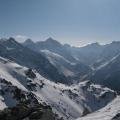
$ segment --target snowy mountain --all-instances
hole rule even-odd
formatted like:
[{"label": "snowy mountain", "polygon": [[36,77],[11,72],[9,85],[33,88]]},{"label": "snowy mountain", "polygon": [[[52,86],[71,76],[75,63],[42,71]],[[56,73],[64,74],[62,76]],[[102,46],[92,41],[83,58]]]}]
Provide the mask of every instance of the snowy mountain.
[{"label": "snowy mountain", "polygon": [[19,103],[27,101],[29,101],[29,104],[32,106],[37,103],[40,103],[44,105],[48,105],[52,107],[53,112],[64,118],[64,119],[73,120],[79,117],[87,114],[97,110],[103,107],[116,97],[116,93],[113,91],[107,88],[103,87],[102,86],[93,84],[89,81],[82,82],[77,85],[67,86],[63,84],[58,84],[51,81],[43,77],[35,70],[30,69],[26,67],[19,65],[12,61],[11,60],[0,57],[0,108],[1,110],[7,107],[11,107],[15,106]]},{"label": "snowy mountain", "polygon": [[104,85],[109,87],[110,88],[115,90],[118,91],[120,90],[119,85],[120,85],[120,81],[119,77],[120,79],[120,73],[119,75],[120,71],[120,56],[119,54],[117,55],[110,60],[105,63],[98,68],[94,73],[95,74],[93,74],[91,79],[96,83]]},{"label": "snowy mountain", "polygon": [[[84,47],[79,48],[75,47],[72,47],[67,44],[63,45],[56,41],[50,38],[45,41],[38,42],[34,42],[30,39],[26,40],[23,44],[17,43],[13,37],[8,39],[1,39],[0,42],[0,111],[0,120],[7,116],[6,120],[11,116],[11,119],[17,120],[17,116],[12,114],[16,108],[22,118],[21,120],[30,120],[34,116],[39,117],[42,111],[43,116],[42,120],[46,119],[51,118],[50,120],[74,120],[78,118],[78,120],[91,120],[104,118],[106,120],[119,120],[119,107],[117,107],[120,98],[118,96],[116,99],[116,94],[119,93],[119,88],[120,80],[119,82],[120,74],[120,53],[120,42],[113,42],[109,44],[105,45],[100,45],[97,43],[90,44]],[[23,109],[24,114],[20,113]],[[48,114],[48,118],[44,117]]]},{"label": "snowy mountain", "polygon": [[22,44],[25,46],[35,51],[40,52],[42,50],[48,50],[61,56],[62,56],[69,61],[75,63],[73,62],[78,62],[85,63],[83,64],[89,65],[95,68],[98,67],[102,64],[106,62],[111,59],[118,54],[119,54],[120,50],[120,42],[118,41],[114,41],[111,43],[105,45],[101,45],[98,43],[92,43],[87,45],[83,47],[71,47],[71,46],[67,44],[63,45],[61,44],[57,41],[51,38],[48,38],[46,41],[42,41],[34,43],[35,42],[31,42],[28,44],[26,44],[28,40],[27,40]]},{"label": "snowy mountain", "polygon": [[35,44],[31,39],[27,39],[24,43],[24,46],[27,46],[29,48],[35,49]]},{"label": "snowy mountain", "polygon": [[120,53],[120,42],[118,41],[113,41],[113,42],[108,44],[102,45],[98,44],[100,43],[95,43],[89,44],[83,47],[68,47],[72,54],[73,57],[74,55],[74,59],[75,57],[78,61],[82,61],[81,62],[90,66],[95,69],[109,61],[114,57]]},{"label": "snowy mountain", "polygon": [[57,81],[61,82],[66,83],[68,82],[66,77],[58,72],[58,71],[45,57],[41,54],[33,51],[28,48],[24,47],[24,46],[17,42],[16,42],[14,38],[10,38],[5,40],[0,40],[0,56],[7,58],[19,64],[27,67],[36,69],[39,73],[48,78],[54,81],[59,82]]},{"label": "snowy mountain", "polygon": [[[112,43],[104,45],[100,45],[99,43],[94,43],[87,45],[83,47],[72,47],[69,45],[63,45],[56,41],[51,38],[48,39],[48,40],[40,42],[34,43],[37,47],[37,51],[42,53],[49,61],[53,66],[57,68],[58,71],[72,81],[77,82],[82,80],[89,79],[95,82],[96,83],[104,85],[118,91],[119,89],[119,82],[120,84],[119,77],[119,70],[120,72],[119,63],[120,63],[119,59],[117,59],[120,54],[120,42],[118,41],[113,41]],[[72,56],[75,60],[70,61],[72,60],[67,56]],[[29,48],[31,47],[29,46],[28,46]]]},{"label": "snowy mountain", "polygon": [[[56,82],[62,82],[60,83],[70,84],[74,82],[79,81],[82,77],[90,72],[92,72],[91,71],[90,67],[81,63],[74,63],[70,61],[56,52],[55,53],[50,51],[48,57],[48,53],[49,49],[46,53],[45,50],[41,50],[38,52],[30,49],[17,42],[16,42],[14,38],[8,38],[10,39],[0,40],[0,54],[1,56],[9,59],[14,61],[19,64],[27,67],[36,69],[40,74],[49,79]],[[63,51],[63,47],[61,48],[62,45],[54,40],[48,38],[47,43],[43,43],[46,45],[42,45],[47,47],[46,44],[52,46],[50,45],[56,44],[53,46],[59,46],[58,48]],[[36,44],[29,39],[23,44],[25,44],[31,46],[32,44],[33,48],[35,47],[33,45]],[[52,48],[54,47],[49,47]],[[57,51],[59,51],[58,49]],[[40,46],[40,43],[39,44]]]},{"label": "snowy mountain", "polygon": [[104,64],[109,61],[116,56],[119,55],[120,51],[120,42],[118,41],[113,41],[112,43],[104,45],[104,49],[102,51],[100,55],[99,53],[99,56],[96,62],[95,63],[94,62],[92,66],[95,68],[96,68],[102,65],[103,64]]},{"label": "snowy mountain", "polygon": [[78,120],[120,120],[120,97],[118,96],[117,98],[110,103],[105,107],[93,113],[81,118],[77,119]]},{"label": "snowy mountain", "polygon": [[70,61],[66,59],[62,56],[56,53],[52,52],[48,50],[41,50],[42,54],[47,58],[52,65],[56,67],[59,72],[71,80],[71,82],[74,81],[72,82],[76,82],[80,80],[84,76],[87,74],[88,74],[92,71],[90,67],[86,65],[83,65],[85,64],[79,62],[79,63],[70,62]]},{"label": "snowy mountain", "polygon": [[76,61],[71,54],[70,51],[67,50],[64,46],[65,45],[63,45],[57,41],[52,38],[49,38],[45,41],[40,41],[33,44],[33,46],[36,46],[34,48],[26,44],[27,41],[24,42],[23,45],[35,51],[40,52],[41,50],[45,50],[46,49],[54,53],[59,54],[59,55],[65,57],[63,58],[67,59],[72,62]]},{"label": "snowy mountain", "polygon": [[89,65],[93,64],[95,62],[97,62],[95,61],[99,59],[99,56],[102,52],[105,47],[104,45],[100,45],[99,43],[91,43],[93,44],[89,44],[83,47],[74,47],[70,48],[71,50],[72,55],[79,61],[83,62],[84,64]]},{"label": "snowy mountain", "polygon": [[[27,40],[22,44],[25,46],[33,50],[34,51],[41,53],[48,59],[50,63],[56,67],[59,72],[69,79],[70,79],[71,83],[73,80],[73,82],[80,81],[80,79],[91,72],[91,68],[87,65],[86,65],[79,61],[78,62],[74,56],[73,58],[73,55],[71,51],[70,49],[69,51],[69,47],[71,47],[67,45],[63,45],[61,44],[57,41],[51,38],[49,38],[45,41],[35,42],[37,43],[30,42],[29,44],[26,44],[28,40]],[[32,43],[32,45],[30,44]]]}]

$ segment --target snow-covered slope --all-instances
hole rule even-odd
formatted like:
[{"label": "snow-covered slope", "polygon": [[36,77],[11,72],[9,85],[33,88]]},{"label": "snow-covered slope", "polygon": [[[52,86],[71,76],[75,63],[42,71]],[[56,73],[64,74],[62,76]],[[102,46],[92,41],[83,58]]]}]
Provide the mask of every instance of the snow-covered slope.
[{"label": "snow-covered slope", "polygon": [[[117,54],[117,55],[113,57],[109,60],[104,62],[102,61],[104,60],[100,59],[97,61],[96,60],[96,64],[100,64],[100,65],[95,68],[92,66],[91,67],[96,71],[97,71],[105,67],[116,60],[118,56],[119,58],[120,54]],[[97,62],[98,62],[99,63],[97,63]],[[101,64],[100,63],[101,61]]]},{"label": "snow-covered slope", "polygon": [[54,112],[65,119],[72,120],[73,120],[83,115],[85,115],[91,112],[99,109],[103,107],[108,103],[116,97],[115,92],[107,88],[103,88],[102,86],[96,85],[88,81],[82,82],[77,85],[67,86],[62,84],[58,84],[50,81],[41,76],[40,74],[35,71],[19,65],[9,60],[0,57],[0,109],[4,109],[5,107],[10,106],[8,107],[14,106],[22,100],[22,101],[25,99],[30,100],[33,105],[33,101],[37,100],[39,102],[43,104],[47,104],[51,106]]},{"label": "snow-covered slope", "polygon": [[54,61],[51,61],[50,57],[51,58],[52,58],[56,60],[57,62],[57,60],[61,60],[71,64],[75,64],[76,63],[71,63],[70,61],[66,59],[62,56],[56,53],[52,52],[48,50],[41,50],[41,52],[43,52],[48,58],[51,62],[53,64],[52,62]]},{"label": "snow-covered slope", "polygon": [[120,86],[120,79],[119,81],[120,75],[120,56],[119,54],[115,56],[107,62],[99,67],[92,75],[91,80],[92,80],[96,83],[99,84],[104,85],[114,90],[119,91],[120,89],[119,84]]},{"label": "snow-covered slope", "polygon": [[110,103],[105,107],[100,110],[97,111],[84,117],[77,119],[78,120],[120,120],[120,96],[117,97],[117,98]]},{"label": "snow-covered slope", "polygon": [[44,49],[45,50],[41,50],[42,54],[46,57],[53,66],[56,67],[59,72],[60,73],[62,74],[70,80],[70,82],[74,82],[78,81],[82,78],[84,78],[82,77],[88,74],[91,73],[92,70],[91,69],[89,66],[85,65],[84,64],[79,62],[80,63],[74,62],[72,62],[67,59],[59,54],[57,53],[51,52],[50,50]]},{"label": "snow-covered slope", "polygon": [[52,64],[63,74],[67,77],[70,76],[74,76],[74,72],[70,70],[70,66],[74,65],[77,63],[73,63],[69,61],[62,56],[56,53],[52,52],[48,50],[41,50],[41,51],[47,58],[50,62]]}]

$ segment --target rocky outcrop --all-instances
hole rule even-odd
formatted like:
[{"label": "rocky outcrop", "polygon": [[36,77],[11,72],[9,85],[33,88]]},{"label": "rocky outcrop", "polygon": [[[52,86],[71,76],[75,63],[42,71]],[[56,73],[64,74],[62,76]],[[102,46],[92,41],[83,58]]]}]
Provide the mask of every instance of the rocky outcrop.
[{"label": "rocky outcrop", "polygon": [[0,120],[58,120],[55,115],[56,114],[53,114],[51,107],[47,106],[44,106],[40,104],[37,104],[33,106],[31,106],[21,103],[23,104],[19,104],[16,106],[11,108],[7,108],[0,112]]},{"label": "rocky outcrop", "polygon": [[26,74],[28,77],[33,79],[36,78],[36,74],[34,73],[32,69],[28,69],[26,72]]}]

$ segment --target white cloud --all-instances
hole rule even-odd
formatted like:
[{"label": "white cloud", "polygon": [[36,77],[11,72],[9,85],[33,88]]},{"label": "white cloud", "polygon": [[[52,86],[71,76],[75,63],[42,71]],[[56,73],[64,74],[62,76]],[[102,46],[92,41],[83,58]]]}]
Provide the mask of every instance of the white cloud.
[{"label": "white cloud", "polygon": [[13,37],[19,42],[22,42],[29,38],[28,36],[21,35],[17,35]]}]

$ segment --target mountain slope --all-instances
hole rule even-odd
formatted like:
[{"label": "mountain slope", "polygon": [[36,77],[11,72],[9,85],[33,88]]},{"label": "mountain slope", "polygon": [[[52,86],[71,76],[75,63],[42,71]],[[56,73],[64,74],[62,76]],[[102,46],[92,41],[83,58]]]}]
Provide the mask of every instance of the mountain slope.
[{"label": "mountain slope", "polygon": [[75,63],[71,62],[63,57],[56,53],[54,53],[48,50],[41,50],[42,53],[50,62],[52,64],[56,67],[61,74],[63,74],[70,79],[71,79],[71,81],[75,82],[76,80],[76,82],[80,80],[80,78],[81,80],[83,76],[90,73],[92,71],[89,66],[85,65],[81,63]]},{"label": "mountain slope", "polygon": [[26,66],[30,68],[34,68],[35,69],[40,73],[46,77],[57,82],[59,81],[60,82],[66,83],[68,82],[66,77],[58,72],[58,71],[45,57],[41,54],[33,51],[23,46],[17,42],[12,38],[10,38],[6,40],[1,40],[0,43],[0,55],[14,61],[19,64]]},{"label": "mountain slope", "polygon": [[100,45],[99,43],[95,43],[89,44],[83,47],[76,47],[70,48],[69,46],[69,51],[70,49],[73,54],[73,56],[77,58],[77,60],[81,61],[86,64],[91,65],[96,68],[97,67],[98,67],[102,64],[108,61],[114,57],[115,56],[119,54],[120,50],[119,47],[120,49],[120,41],[112,41],[114,42],[104,45]]},{"label": "mountain slope", "polygon": [[116,97],[115,92],[107,88],[104,88],[100,86],[92,84],[91,82],[84,82],[80,83],[77,85],[68,86],[61,84],[57,84],[46,79],[40,75],[37,71],[33,70],[30,69],[17,64],[7,59],[5,59],[1,57],[0,62],[0,104],[1,102],[0,107],[2,109],[7,107],[13,107],[15,106],[22,101],[30,100],[31,106],[32,104],[37,102],[42,104],[46,104],[51,106],[53,111],[57,114],[65,119],[72,120],[79,117],[83,115],[85,115],[91,112],[99,109],[103,107],[113,99]]},{"label": "mountain slope", "polygon": [[52,52],[60,55],[72,62],[75,61],[75,60],[71,54],[70,51],[69,51],[64,47],[65,46],[61,44],[57,41],[51,38],[49,38],[45,41],[40,41],[33,44],[34,47],[35,45],[34,49],[33,47],[30,47],[33,45],[30,45],[26,44],[26,40],[23,44],[23,45],[35,51],[40,52],[40,50],[42,50],[46,49]]},{"label": "mountain slope", "polygon": [[118,41],[113,41],[112,43],[104,45],[104,49],[102,51],[100,55],[99,53],[99,56],[97,60],[92,66],[95,68],[96,68],[102,65],[103,64],[104,64],[109,61],[116,56],[119,55],[120,51],[120,42]]},{"label": "mountain slope", "polygon": [[35,51],[41,53],[41,51],[43,55],[48,59],[50,63],[56,67],[58,71],[69,79],[70,79],[71,83],[73,80],[74,82],[79,81],[81,81],[79,80],[83,78],[82,77],[90,73],[91,72],[91,68],[88,66],[84,64],[79,61],[76,60],[76,58],[74,58],[72,52],[71,53],[71,49],[68,48],[71,46],[65,45],[60,44],[58,41],[51,39],[53,38],[49,38],[45,41],[42,41],[34,43],[27,40],[23,43],[23,45]]},{"label": "mountain slope", "polygon": [[118,97],[110,103],[105,107],[100,110],[97,111],[84,117],[77,119],[78,120],[120,120],[120,97]]},{"label": "mountain slope", "polygon": [[93,80],[93,82],[107,86],[110,88],[111,88],[118,91],[120,90],[119,86],[120,82],[120,73],[119,75],[120,71],[120,56],[119,54],[117,55],[111,59],[111,60],[107,62],[103,65],[99,67],[100,68],[96,70],[93,75],[91,79]]},{"label": "mountain slope", "polygon": [[83,47],[73,47],[68,49],[71,49],[72,54],[77,60],[82,62],[87,65],[92,65],[99,57],[99,56],[102,52],[105,46],[101,45],[98,43],[91,43],[93,44],[89,44]]}]

